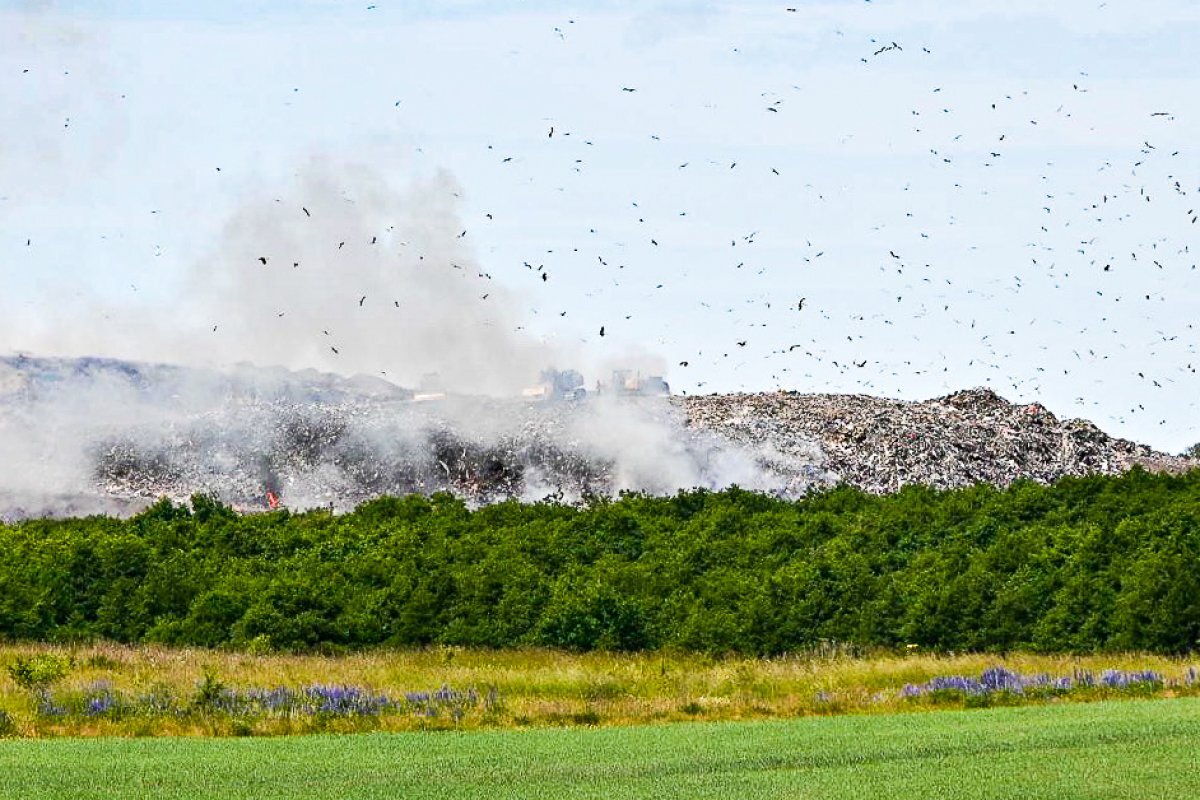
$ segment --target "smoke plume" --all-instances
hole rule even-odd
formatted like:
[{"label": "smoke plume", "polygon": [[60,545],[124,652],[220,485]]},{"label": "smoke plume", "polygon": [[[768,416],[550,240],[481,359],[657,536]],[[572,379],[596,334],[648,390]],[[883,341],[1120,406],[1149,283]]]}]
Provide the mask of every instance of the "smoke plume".
[{"label": "smoke plume", "polygon": [[[492,278],[472,250],[457,208],[462,190],[443,172],[397,189],[369,169],[314,160],[284,190],[249,200],[227,220],[221,236],[178,283],[179,292],[151,309],[94,305],[86,313],[46,314],[4,333],[36,353],[59,353],[63,358],[9,357],[0,362],[0,459],[7,467],[0,494],[6,515],[133,509],[162,493],[180,499],[203,491],[245,508],[263,507],[268,491],[295,508],[329,504],[342,509],[382,493],[452,491],[474,502],[552,496],[567,500],[627,490],[667,493],[695,486],[719,487],[733,483],[769,491],[785,484],[761,457],[711,435],[688,430],[666,400],[616,382],[597,396],[594,386],[608,375],[575,354],[551,347],[523,331],[519,298]],[[520,395],[553,365],[590,369],[591,383],[567,395],[547,389],[531,400]],[[653,363],[653,356],[631,352],[625,366]]]}]

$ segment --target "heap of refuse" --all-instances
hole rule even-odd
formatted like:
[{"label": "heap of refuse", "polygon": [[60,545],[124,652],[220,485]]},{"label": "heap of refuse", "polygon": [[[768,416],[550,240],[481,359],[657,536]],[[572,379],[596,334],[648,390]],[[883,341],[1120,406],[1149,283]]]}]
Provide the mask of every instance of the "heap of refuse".
[{"label": "heap of refuse", "polygon": [[714,431],[736,442],[771,445],[785,452],[797,445],[815,443],[823,455],[819,467],[833,482],[844,482],[874,493],[891,492],[911,483],[950,489],[980,483],[1005,486],[1021,478],[1048,484],[1061,477],[1094,474],[1119,474],[1137,465],[1152,471],[1183,471],[1200,465],[1195,460],[1168,455],[1128,440],[1110,437],[1086,419],[1061,420],[1040,404],[1012,404],[988,388],[975,388],[916,403],[861,395],[807,394],[792,392],[716,395],[674,398],[686,413],[689,426]]},{"label": "heap of refuse", "polygon": [[375,496],[447,491],[476,505],[512,499],[574,501],[626,491],[666,494],[697,487],[718,489],[733,485],[792,498],[841,481],[878,494],[916,483],[947,489],[981,482],[1002,486],[1024,477],[1046,483],[1065,475],[1120,473],[1137,463],[1151,470],[1185,470],[1196,463],[1110,436],[1083,420],[1061,421],[1041,405],[1012,405],[987,389],[975,389],[919,403],[852,395],[773,393],[694,396],[577,393],[501,398],[411,392],[380,379],[250,368],[218,371],[93,359],[0,358],[0,508],[0,518],[134,513],[162,495],[182,502],[195,493],[207,493],[242,510],[327,507],[343,511]]},{"label": "heap of refuse", "polygon": [[720,489],[732,484],[794,497],[830,478],[815,466],[821,453],[793,442],[787,455],[772,447],[736,443],[703,428],[686,426],[682,413],[665,398],[590,399],[581,402],[537,403],[511,399],[448,397],[432,402],[391,401],[316,403],[274,400],[233,403],[162,426],[132,427],[95,439],[87,454],[95,487],[104,496],[185,498],[196,491],[212,494],[239,508],[254,509],[276,497],[292,507],[330,506],[341,511],[377,496],[448,491],[476,505],[512,499],[574,501],[626,491],[666,494],[693,487]]}]

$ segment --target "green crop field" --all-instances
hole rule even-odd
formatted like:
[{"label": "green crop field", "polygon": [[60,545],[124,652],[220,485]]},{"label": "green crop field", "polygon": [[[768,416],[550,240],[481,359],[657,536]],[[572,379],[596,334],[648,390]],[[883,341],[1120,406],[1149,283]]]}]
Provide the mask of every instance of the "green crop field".
[{"label": "green crop field", "polygon": [[18,798],[384,798],[635,797],[944,798],[1178,798],[1200,797],[1200,698],[1181,698],[944,712],[630,727],[415,733],[237,739],[186,738],[13,740],[0,743],[0,796]]}]

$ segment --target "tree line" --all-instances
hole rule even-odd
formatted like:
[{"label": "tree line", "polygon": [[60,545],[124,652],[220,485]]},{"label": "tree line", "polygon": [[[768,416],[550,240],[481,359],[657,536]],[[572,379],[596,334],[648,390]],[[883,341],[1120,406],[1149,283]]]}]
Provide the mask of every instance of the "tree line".
[{"label": "tree line", "polygon": [[201,494],[184,505],[161,500],[136,517],[35,520],[0,526],[0,637],[22,640],[91,640],[302,650],[440,644],[497,647],[532,645],[582,650],[671,648],[716,653],[780,654],[831,641],[873,647],[918,647],[933,650],[1082,652],[1102,650],[1191,651],[1200,645],[1200,469],[1183,475],[1151,474],[1137,468],[1123,475],[1063,479],[1051,486],[1021,481],[1003,490],[983,485],[948,492],[913,486],[879,497],[842,485],[792,502],[735,488],[718,492],[692,490],[668,498],[631,494],[574,505],[508,502],[472,509],[451,495],[385,497],[341,516],[319,511],[241,515]]}]

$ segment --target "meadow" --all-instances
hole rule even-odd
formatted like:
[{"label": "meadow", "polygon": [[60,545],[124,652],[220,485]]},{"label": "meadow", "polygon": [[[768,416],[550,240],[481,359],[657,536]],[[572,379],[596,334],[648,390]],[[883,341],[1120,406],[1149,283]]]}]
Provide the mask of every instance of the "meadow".
[{"label": "meadow", "polygon": [[200,738],[23,740],[0,742],[0,796],[28,798],[232,798],[530,798],[777,797],[800,798],[1179,798],[1200,796],[1200,698],[1183,698],[1031,707],[731,723],[676,724],[632,727],[317,736],[261,739]]},{"label": "meadow", "polygon": [[542,649],[487,650],[450,647],[371,651],[335,656],[249,653],[232,651],[103,644],[76,646],[0,645],[0,734],[15,737],[198,735],[239,736],[332,732],[461,730],[573,726],[609,726],[686,721],[724,721],[997,706],[1064,704],[1123,698],[1200,696],[1200,660],[1147,654],[1107,654],[1072,657],[1022,653],[946,655],[878,651],[866,654],[831,646],[788,657],[758,658],[681,653],[579,653]]}]

